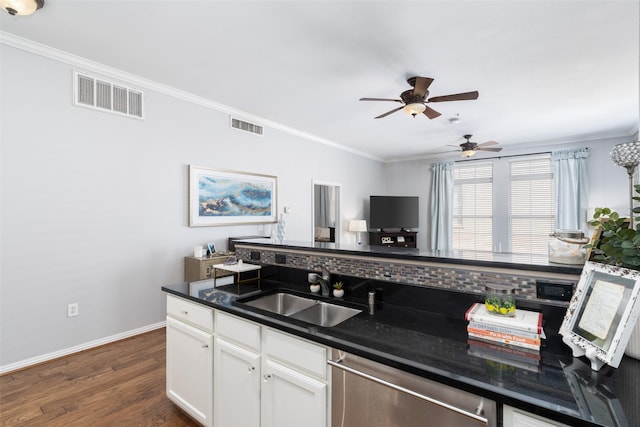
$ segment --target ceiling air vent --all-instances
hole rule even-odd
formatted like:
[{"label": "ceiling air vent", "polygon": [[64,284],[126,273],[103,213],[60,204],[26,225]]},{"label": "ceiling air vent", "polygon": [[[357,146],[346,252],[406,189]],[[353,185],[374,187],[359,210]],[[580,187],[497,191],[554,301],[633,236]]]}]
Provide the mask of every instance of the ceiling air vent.
[{"label": "ceiling air vent", "polygon": [[259,125],[240,120],[235,118],[231,118],[231,127],[240,130],[258,135],[263,135],[263,127]]},{"label": "ceiling air vent", "polygon": [[136,118],[143,118],[143,92],[129,88],[81,73],[74,72],[74,105],[92,108],[98,110],[111,112]]}]

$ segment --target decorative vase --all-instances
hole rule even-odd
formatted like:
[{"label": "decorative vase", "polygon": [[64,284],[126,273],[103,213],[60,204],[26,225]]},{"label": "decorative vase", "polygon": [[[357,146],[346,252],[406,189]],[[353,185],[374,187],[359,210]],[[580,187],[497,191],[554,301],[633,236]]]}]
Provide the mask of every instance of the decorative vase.
[{"label": "decorative vase", "polygon": [[314,293],[316,293],[320,292],[321,286],[318,284],[311,284],[310,287],[310,291]]},{"label": "decorative vase", "polygon": [[344,289],[334,289],[333,291],[333,295],[338,298],[339,298],[343,297],[344,293]]},{"label": "decorative vase", "polygon": [[277,224],[277,239],[281,241],[284,241],[285,237],[285,222],[283,216],[283,214],[281,214]]}]

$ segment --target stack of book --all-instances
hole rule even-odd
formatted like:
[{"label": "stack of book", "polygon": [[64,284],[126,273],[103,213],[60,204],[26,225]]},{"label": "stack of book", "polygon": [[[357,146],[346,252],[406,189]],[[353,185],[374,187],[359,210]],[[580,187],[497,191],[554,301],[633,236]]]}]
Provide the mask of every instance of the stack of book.
[{"label": "stack of book", "polygon": [[466,313],[465,317],[468,322],[467,330],[470,338],[485,341],[524,348],[539,351],[541,344],[541,340],[546,338],[542,326],[542,313],[520,309],[516,309],[514,317],[491,314],[482,303],[474,303]]}]

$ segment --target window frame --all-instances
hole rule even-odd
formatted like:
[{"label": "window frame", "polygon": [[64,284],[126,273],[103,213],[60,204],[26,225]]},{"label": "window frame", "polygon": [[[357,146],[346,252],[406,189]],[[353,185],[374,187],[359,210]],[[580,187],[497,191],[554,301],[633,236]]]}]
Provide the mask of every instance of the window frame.
[{"label": "window frame", "polygon": [[[492,181],[492,248],[493,252],[512,252],[511,241],[512,243],[512,219],[511,204],[512,200],[511,191],[511,163],[519,161],[532,161],[540,159],[547,159],[550,163],[550,177],[552,181],[551,186],[553,190],[553,167],[551,157],[551,153],[536,153],[538,154],[509,156],[461,161],[456,161],[454,165],[454,187],[456,186],[456,169],[468,162],[479,162],[490,163],[492,168],[491,183]],[[455,250],[462,250],[455,245],[454,232],[452,229],[452,248]],[[555,196],[551,193],[552,212],[555,210]],[[452,212],[453,219],[452,224],[456,223],[455,209],[454,205]],[[553,212],[551,214],[552,221],[556,220]],[[519,252],[517,255],[530,255]],[[552,227],[556,224],[552,223]],[[503,226],[507,223],[507,227]]]}]

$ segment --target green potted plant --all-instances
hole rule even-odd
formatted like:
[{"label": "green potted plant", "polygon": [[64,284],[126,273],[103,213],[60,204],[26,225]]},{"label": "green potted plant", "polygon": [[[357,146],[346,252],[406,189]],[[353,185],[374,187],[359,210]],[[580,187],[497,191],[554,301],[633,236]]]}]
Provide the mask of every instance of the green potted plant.
[{"label": "green potted plant", "polygon": [[[592,253],[589,259],[595,262],[612,265],[635,270],[640,270],[640,216],[634,216],[635,227],[631,227],[631,221],[608,208],[596,208],[590,225],[596,226],[595,239],[586,247],[591,249]],[[635,324],[635,329],[625,352],[629,356],[640,360],[640,320]],[[632,214],[640,214],[640,206],[632,209]],[[640,185],[634,185],[635,192],[640,194]],[[634,196],[631,200],[640,201],[640,196]]]},{"label": "green potted plant", "polygon": [[[593,215],[593,219],[590,224],[597,227],[595,236],[597,237],[586,247],[591,249],[592,253],[589,259],[598,262],[636,270],[640,270],[640,216],[635,218],[635,227],[630,227],[630,218],[622,217],[615,211],[613,211],[609,208],[596,208]],[[635,192],[640,194],[640,185],[634,185]],[[640,207],[633,208],[633,213],[640,214]],[[632,199],[640,202],[640,197],[636,196]]]},{"label": "green potted plant", "polygon": [[333,288],[334,288],[333,293],[334,296],[339,298],[343,296],[344,294],[343,284],[341,281],[337,281],[339,282],[334,283]]}]

